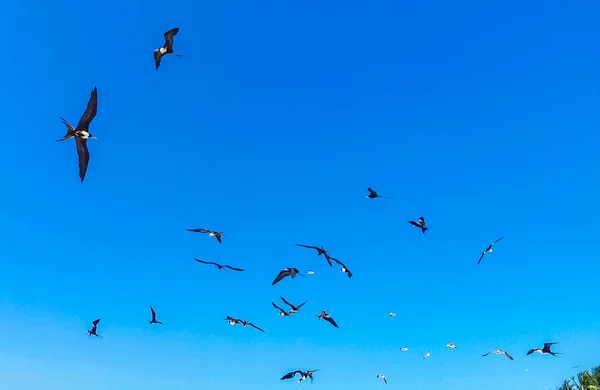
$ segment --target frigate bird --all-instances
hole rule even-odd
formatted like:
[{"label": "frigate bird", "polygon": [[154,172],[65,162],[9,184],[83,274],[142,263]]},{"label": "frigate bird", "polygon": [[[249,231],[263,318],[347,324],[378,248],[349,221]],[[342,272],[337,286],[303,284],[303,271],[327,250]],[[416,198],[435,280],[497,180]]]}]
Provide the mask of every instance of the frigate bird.
[{"label": "frigate bird", "polygon": [[90,158],[87,146],[87,139],[91,138],[98,139],[89,132],[89,125],[96,115],[97,111],[97,88],[94,86],[86,108],[79,121],[76,127],[74,127],[62,117],[60,118],[67,128],[67,134],[62,138],[55,141],[58,142],[64,141],[73,138],[75,138],[78,157],[79,173],[80,181],[83,182],[86,174],[89,161]]},{"label": "frigate bird", "polygon": [[418,221],[414,221],[412,220],[408,221],[408,223],[421,229],[423,234],[430,228],[426,226],[424,218],[422,216],[420,217],[419,217]]},{"label": "frigate bird", "polygon": [[281,377],[280,380],[286,380],[294,378],[295,374],[300,374],[300,379],[298,380],[298,384],[308,378],[310,378],[311,382],[313,381],[313,374],[317,371],[319,371],[319,369],[314,369],[316,370],[309,370],[305,372],[301,370],[296,370],[288,373]]},{"label": "frigate bird", "polygon": [[291,314],[292,313],[283,309],[273,302],[272,303],[273,307],[279,310],[279,315],[282,316],[290,316]]},{"label": "frigate bird", "polygon": [[506,356],[508,359],[513,360],[514,360],[512,356],[504,350],[499,349],[497,350],[493,350],[481,356],[485,357],[493,353],[493,354],[502,355]]},{"label": "frigate bird", "polygon": [[389,199],[389,197],[380,195],[370,187],[366,190],[370,193],[365,197],[368,198],[372,199],[379,198],[384,198]]},{"label": "frigate bird", "polygon": [[99,338],[102,338],[102,336],[98,335],[97,332],[98,323],[102,320],[100,318],[95,320],[92,323],[92,328],[89,330],[87,330],[87,334],[90,336],[95,336]]},{"label": "frigate bird", "polygon": [[152,317],[151,320],[148,321],[150,325],[151,324],[158,324],[165,325],[161,322],[156,320],[156,313],[152,306],[150,306],[151,314]]},{"label": "frigate bird", "polygon": [[331,268],[332,264],[330,260],[331,259],[327,251],[322,247],[300,244],[295,243],[297,244],[295,245],[302,247],[317,250],[317,256],[319,256],[324,255],[326,260],[330,266]]},{"label": "frigate bird", "polygon": [[333,318],[326,312],[327,310],[328,309],[324,309],[317,317],[320,319],[323,319],[328,322],[332,325],[337,328],[339,328],[339,327]]},{"label": "frigate bird", "polygon": [[430,351],[427,351],[425,355],[423,356],[423,360],[424,360],[430,356],[431,355]]},{"label": "frigate bird", "polygon": [[340,272],[346,273],[348,277],[348,278],[352,278],[353,274],[352,273],[348,268],[347,266],[337,259],[335,258],[331,258],[331,260],[337,263],[343,267],[340,270]]},{"label": "frigate bird", "polygon": [[458,347],[454,344],[455,343],[449,342],[450,343],[446,344],[446,348],[447,346],[450,349],[454,349]]},{"label": "frigate bird", "polygon": [[225,270],[227,273],[227,269],[230,269],[234,271],[240,271],[238,272],[244,271],[244,269],[238,268],[233,267],[228,265],[223,265],[213,262],[206,261],[198,259],[193,259],[196,261],[203,264],[214,265],[220,270]]},{"label": "frigate bird", "polygon": [[297,313],[304,304],[308,302],[306,301],[297,306],[294,305],[285,299],[284,297],[280,296],[280,298],[286,305],[290,306],[291,310],[289,311],[292,313]]},{"label": "frigate bird", "polygon": [[498,242],[504,238],[505,237],[500,237],[500,238],[489,244],[489,245],[482,253],[479,259],[477,264],[479,265],[482,260],[487,253],[491,253],[493,250],[493,246]]},{"label": "frigate bird", "polygon": [[261,328],[250,322],[245,320],[240,320],[239,323],[244,327],[249,326],[254,328],[264,333],[266,332]]},{"label": "frigate bird", "polygon": [[530,349],[527,353],[527,355],[537,352],[541,354],[549,354],[553,356],[555,356],[563,353],[559,353],[551,351],[551,346],[555,344],[558,344],[558,342],[547,342],[546,344],[545,342],[543,348],[534,348]]},{"label": "frigate bird", "polygon": [[378,373],[377,378],[381,378],[385,384],[387,384],[387,380],[385,375],[381,374],[379,374]]},{"label": "frigate bird", "polygon": [[297,274],[298,275],[305,276],[296,268],[286,268],[279,272],[279,273],[275,279],[273,280],[272,285],[276,284],[286,277],[290,276],[293,280]]},{"label": "frigate bird", "polygon": [[171,54],[177,57],[180,57],[184,55],[178,54],[173,52],[173,38],[178,32],[180,28],[174,28],[164,33],[165,40],[165,44],[160,48],[154,49],[154,56],[156,71],[159,67],[161,62],[162,57],[167,54]]},{"label": "frigate bird", "polygon": [[204,233],[208,233],[210,237],[211,236],[214,236],[220,244],[221,242],[222,244],[222,238],[223,232],[218,232],[207,229],[185,229],[190,232]]}]

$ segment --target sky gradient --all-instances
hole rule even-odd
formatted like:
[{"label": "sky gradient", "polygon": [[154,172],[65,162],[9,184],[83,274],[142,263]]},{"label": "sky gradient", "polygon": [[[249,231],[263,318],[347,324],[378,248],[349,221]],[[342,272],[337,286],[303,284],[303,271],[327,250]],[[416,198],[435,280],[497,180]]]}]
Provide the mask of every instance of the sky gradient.
[{"label": "sky gradient", "polygon": [[[328,1],[245,1],[213,2],[140,0],[89,2],[35,0],[3,3],[0,20],[5,39],[0,73],[4,136],[0,148],[2,223],[0,230],[0,377],[6,390],[92,390],[171,389],[260,390],[296,387],[278,379],[289,370],[319,368],[311,389],[362,390],[384,386],[375,375],[385,373],[391,390],[549,389],[581,370],[600,363],[599,262],[600,211],[598,207],[600,68],[598,2],[532,1]],[[79,182],[74,141],[55,143],[66,132],[59,116],[77,124],[95,84],[98,89],[98,113],[89,130],[99,138],[88,142],[91,158],[84,184]],[[322,245],[354,271],[352,281],[309,251],[293,244]],[[157,73],[151,51],[164,43],[163,32],[180,27],[173,46],[184,58],[165,57]],[[280,318],[270,304],[282,295],[294,303],[309,301],[294,318]],[[272,279],[286,266],[316,273],[270,286]],[[245,273],[223,272],[194,262],[194,257],[246,268]],[[558,357],[525,354],[527,349],[555,340]],[[225,315],[251,320],[267,332],[227,325]],[[190,227],[225,231],[222,244],[207,236],[184,231]],[[426,236],[405,221],[423,215],[431,227]],[[337,330],[315,316],[326,307],[341,327]],[[477,267],[480,251],[501,235],[505,237]],[[497,347],[509,351],[516,360],[480,355]],[[101,341],[84,333],[99,316]],[[364,199],[369,186],[392,199]],[[152,304],[164,326],[148,326]],[[453,351],[444,347],[450,340],[459,346]]]}]

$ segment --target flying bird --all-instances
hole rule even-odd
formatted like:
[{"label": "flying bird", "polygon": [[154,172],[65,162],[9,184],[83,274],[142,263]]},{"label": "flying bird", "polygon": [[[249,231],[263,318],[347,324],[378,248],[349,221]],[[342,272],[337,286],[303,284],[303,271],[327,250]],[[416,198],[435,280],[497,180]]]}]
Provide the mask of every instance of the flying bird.
[{"label": "flying bird", "polygon": [[240,322],[243,327],[249,326],[254,328],[264,333],[266,332],[261,328],[250,322],[245,320],[241,320],[240,319],[239,324]]},{"label": "flying bird", "polygon": [[491,243],[482,253],[479,259],[477,264],[479,265],[483,258],[487,253],[491,253],[493,250],[493,246],[498,242],[504,238],[505,237],[500,237],[500,238]]},{"label": "flying bird", "polygon": [[228,316],[224,319],[226,320],[230,323],[229,324],[233,326],[237,324],[242,322],[241,320],[234,318],[230,316]]},{"label": "flying bird", "polygon": [[398,315],[396,313],[390,312],[389,315],[391,317],[395,317]]},{"label": "flying bird", "polygon": [[222,244],[222,236],[223,232],[218,232],[207,229],[186,229],[187,231],[201,233],[208,233],[210,237],[211,236],[214,236],[220,244],[221,242]]},{"label": "flying bird", "polygon": [[387,380],[385,375],[381,374],[379,374],[378,373],[377,378],[381,378],[385,384],[387,384]]},{"label": "flying bird", "polygon": [[418,222],[412,220],[408,221],[408,223],[421,229],[422,233],[425,234],[425,232],[430,228],[426,226],[425,221],[423,217],[419,217]]},{"label": "flying bird", "polygon": [[510,354],[503,350],[493,350],[481,356],[485,357],[493,353],[493,354],[502,355],[506,356],[508,359],[513,360],[514,360],[512,356]]},{"label": "flying bird", "polygon": [[321,246],[321,247],[307,245],[301,244],[297,244],[296,242],[296,245],[302,247],[317,250],[317,256],[319,256],[324,255],[326,260],[330,266],[331,268],[332,264],[330,260],[331,259],[327,251]]},{"label": "flying bird", "polygon": [[323,319],[328,322],[336,328],[340,328],[339,327],[333,318],[326,312],[327,310],[328,309],[324,309],[317,317],[320,319]]},{"label": "flying bird", "polygon": [[347,267],[347,266],[342,263],[342,262],[335,258],[331,258],[331,260],[337,263],[342,266],[340,272],[346,273],[348,277],[348,278],[352,278],[353,274],[352,273]]},{"label": "flying bird", "polygon": [[159,68],[161,61],[162,57],[167,54],[171,54],[177,57],[184,56],[173,52],[173,38],[178,32],[180,28],[174,28],[164,33],[165,40],[165,44],[160,48],[154,49],[154,58],[156,70]]},{"label": "flying bird", "polygon": [[95,320],[92,323],[92,328],[89,330],[87,330],[87,334],[90,336],[95,336],[99,338],[102,338],[102,336],[98,335],[97,332],[98,323],[102,320],[100,318]]},{"label": "flying bird", "polygon": [[400,350],[404,352],[408,351],[410,349],[406,347],[401,347]]},{"label": "flying bird", "polygon": [[279,272],[279,273],[272,283],[272,285],[274,285],[281,281],[283,279],[288,276],[292,276],[291,277],[293,280],[297,274],[303,276],[298,269],[294,268],[286,268]]},{"label": "flying bird", "polygon": [[294,305],[285,299],[284,297],[280,296],[280,298],[286,305],[290,306],[291,310],[289,311],[292,313],[297,313],[304,304],[308,302],[306,301],[297,306]]},{"label": "flying bird", "polygon": [[83,182],[86,174],[89,161],[90,158],[87,146],[87,139],[91,138],[98,139],[89,132],[89,125],[96,115],[97,111],[97,89],[95,85],[92,91],[86,109],[82,115],[76,127],[74,127],[67,121],[61,117],[62,122],[67,126],[67,134],[63,137],[55,142],[59,142],[74,138],[75,138],[78,156],[79,172],[80,181]]},{"label": "flying bird", "polygon": [[547,342],[546,344],[545,342],[543,348],[534,348],[530,349],[527,353],[527,355],[537,352],[541,354],[549,354],[553,356],[555,356],[563,353],[558,353],[551,351],[551,346],[555,344],[558,344],[558,342]]},{"label": "flying bird", "polygon": [[193,259],[196,261],[203,264],[214,265],[220,270],[224,269],[227,273],[227,269],[230,269],[234,271],[240,271],[238,272],[244,271],[244,269],[238,268],[233,267],[228,265],[223,265],[213,262],[205,261],[198,259]]},{"label": "flying bird", "polygon": [[294,378],[295,374],[300,374],[300,379],[298,380],[298,384],[304,380],[305,380],[309,377],[312,383],[313,379],[313,375],[316,371],[320,371],[317,369],[315,370],[309,370],[305,372],[301,370],[296,370],[288,373],[281,377],[280,380],[286,380]]},{"label": "flying bird", "polygon": [[372,199],[379,198],[384,198],[389,199],[389,197],[380,195],[370,187],[366,190],[370,193],[365,197],[368,198]]},{"label": "flying bird", "polygon": [[454,344],[455,343],[449,342],[450,343],[446,344],[446,348],[447,346],[450,349],[454,349],[458,347]]},{"label": "flying bird", "polygon": [[150,306],[151,311],[151,315],[152,317],[150,321],[149,319],[149,324],[158,324],[165,325],[161,322],[156,320],[156,313],[152,306]]},{"label": "flying bird", "polygon": [[307,272],[308,275],[313,275],[314,273],[314,271],[310,270],[308,271]]},{"label": "flying bird", "polygon": [[291,314],[292,313],[283,309],[273,302],[272,303],[273,307],[279,310],[280,311],[279,315],[282,316],[290,316]]},{"label": "flying bird", "polygon": [[430,351],[427,351],[425,355],[423,356],[423,360],[424,360],[430,356],[430,354],[431,356]]}]

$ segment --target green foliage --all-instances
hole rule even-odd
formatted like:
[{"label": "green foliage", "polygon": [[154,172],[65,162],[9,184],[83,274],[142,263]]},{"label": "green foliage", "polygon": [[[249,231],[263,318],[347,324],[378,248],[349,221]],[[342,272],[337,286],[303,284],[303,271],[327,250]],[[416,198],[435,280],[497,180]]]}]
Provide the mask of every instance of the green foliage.
[{"label": "green foliage", "polygon": [[585,371],[581,372],[574,377],[569,380],[565,380],[561,386],[557,387],[557,390],[600,390],[600,366],[598,366],[589,371]]}]

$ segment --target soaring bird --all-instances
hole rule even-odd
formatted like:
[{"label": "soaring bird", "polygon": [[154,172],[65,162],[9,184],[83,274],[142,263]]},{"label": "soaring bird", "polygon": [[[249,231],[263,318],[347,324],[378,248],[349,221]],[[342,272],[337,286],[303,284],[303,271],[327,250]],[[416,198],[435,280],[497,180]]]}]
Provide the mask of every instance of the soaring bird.
[{"label": "soaring bird", "polygon": [[553,356],[555,356],[563,353],[558,353],[551,351],[551,346],[555,344],[558,344],[558,342],[547,342],[546,344],[545,342],[543,348],[534,348],[530,349],[527,353],[527,355],[529,355],[535,352],[537,352],[541,354],[549,354]]},{"label": "soaring bird", "polygon": [[306,245],[302,244],[297,244],[296,242],[296,245],[302,247],[317,250],[317,255],[319,256],[324,255],[326,260],[330,266],[331,268],[332,264],[330,260],[331,259],[327,251],[322,247]]},{"label": "soaring bird", "polygon": [[309,370],[305,372],[301,370],[296,370],[288,373],[281,377],[280,380],[285,380],[294,378],[295,374],[300,374],[300,379],[298,380],[298,384],[304,380],[305,380],[309,377],[312,383],[313,379],[313,374],[317,371],[319,371],[319,369],[314,369],[316,370]]},{"label": "soaring bird", "polygon": [[152,306],[150,306],[151,314],[152,317],[151,320],[148,321],[150,325],[151,324],[158,324],[165,325],[161,322],[156,320],[156,313]]},{"label": "soaring bird", "polygon": [[291,310],[289,311],[292,313],[297,313],[304,304],[308,302],[306,301],[297,306],[294,305],[285,299],[284,297],[280,296],[280,298],[286,305],[290,306]]},{"label": "soaring bird", "polygon": [[390,312],[389,315],[391,317],[395,317],[398,315],[396,313],[392,312]]},{"label": "soaring bird", "polygon": [[328,309],[324,309],[317,317],[320,319],[323,319],[328,322],[332,325],[337,328],[339,328],[339,327],[333,318],[326,312],[327,310]]},{"label": "soaring bird", "polygon": [[222,244],[222,238],[223,232],[218,232],[207,229],[186,229],[187,231],[201,233],[208,233],[210,237],[211,236],[214,236],[220,244],[221,242]]},{"label": "soaring bird", "polygon": [[491,253],[493,250],[493,246],[498,242],[504,238],[505,237],[500,237],[500,238],[491,243],[482,253],[479,259],[477,264],[479,265],[483,258],[487,253]]},{"label": "soaring bird", "polygon": [[241,320],[240,319],[239,324],[240,322],[243,327],[249,326],[254,328],[264,333],[266,332],[261,328],[250,322],[245,320]]},{"label": "soaring bird", "polygon": [[419,217],[418,221],[419,222],[411,220],[407,222],[421,229],[423,234],[430,228],[426,226],[425,221],[423,216]]},{"label": "soaring bird", "polygon": [[385,375],[381,374],[379,374],[378,373],[377,378],[381,378],[385,384],[387,384],[387,380]]},{"label": "soaring bird", "polygon": [[224,269],[227,273],[227,269],[230,269],[234,271],[240,271],[238,272],[244,271],[244,269],[238,268],[233,267],[228,265],[223,265],[213,262],[205,261],[198,259],[193,259],[196,261],[203,264],[214,265],[220,270]]},{"label": "soaring bird", "polygon": [[408,351],[410,349],[406,347],[401,347],[400,350],[404,352]]},{"label": "soaring bird", "polygon": [[513,360],[514,360],[512,356],[510,354],[503,350],[497,349],[499,350],[493,350],[481,356],[485,357],[493,353],[493,354],[502,355],[506,356],[508,359]]},{"label": "soaring bird", "polygon": [[352,278],[353,274],[352,273],[347,267],[347,266],[342,263],[342,262],[335,258],[331,258],[331,260],[337,263],[342,266],[340,272],[346,273],[348,277],[348,278]]},{"label": "soaring bird", "polygon": [[183,56],[184,55],[173,53],[173,38],[178,32],[180,28],[174,28],[164,33],[165,40],[165,44],[160,48],[154,49],[154,56],[156,71],[159,67],[161,62],[162,57],[167,54],[171,54],[177,57]]},{"label": "soaring bird", "polygon": [[75,138],[78,156],[79,172],[80,181],[83,182],[85,177],[90,157],[87,145],[87,139],[91,138],[96,139],[88,130],[90,124],[96,115],[97,111],[97,89],[95,85],[92,91],[86,109],[80,118],[79,122],[75,128],[67,121],[61,117],[62,122],[67,126],[67,132],[64,137],[55,141],[57,142],[64,141],[73,138]]},{"label": "soaring bird", "polygon": [[286,268],[279,272],[279,273],[272,283],[272,285],[274,285],[281,281],[283,279],[288,276],[292,276],[291,277],[293,280],[297,274],[298,275],[305,276],[296,268]]},{"label": "soaring bird", "polygon": [[427,351],[425,355],[423,356],[423,360],[424,360],[430,356],[430,354],[431,356],[430,351]]},{"label": "soaring bird", "polygon": [[239,319],[237,319],[230,316],[228,316],[224,319],[227,320],[229,324],[233,326],[237,324],[243,322]]},{"label": "soaring bird", "polygon": [[446,344],[446,348],[447,346],[450,349],[454,349],[458,347],[454,344],[455,343],[449,342],[450,343]]},{"label": "soaring bird", "polygon": [[370,193],[365,197],[368,198],[372,199],[379,198],[384,198],[389,199],[389,197],[380,195],[370,187],[366,190]]},{"label": "soaring bird", "polygon": [[90,336],[95,336],[99,338],[102,338],[102,336],[98,335],[97,332],[98,323],[102,320],[100,318],[95,320],[92,323],[92,328],[89,330],[87,330],[87,334]]},{"label": "soaring bird", "polygon": [[273,307],[279,310],[280,313],[278,314],[281,316],[290,316],[291,314],[292,313],[283,309],[273,302],[272,303]]}]

